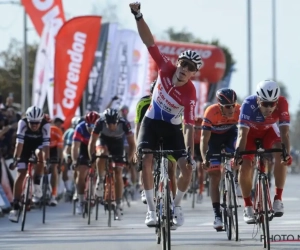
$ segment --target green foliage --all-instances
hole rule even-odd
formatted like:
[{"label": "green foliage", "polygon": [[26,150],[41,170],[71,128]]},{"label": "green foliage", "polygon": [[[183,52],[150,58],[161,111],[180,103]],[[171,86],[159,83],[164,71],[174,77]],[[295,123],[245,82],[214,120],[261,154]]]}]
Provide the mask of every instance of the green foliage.
[{"label": "green foliage", "polygon": [[[0,54],[1,65],[0,70],[0,92],[5,99],[10,92],[14,93],[14,102],[21,103],[21,95],[22,73],[22,56],[23,44],[14,39],[12,39],[6,51],[2,51]],[[35,45],[28,45],[28,56],[29,78],[29,83],[30,87],[29,92],[31,96],[32,83],[36,53],[38,47],[35,43]]]},{"label": "green foliage", "polygon": [[225,72],[223,78],[227,75],[232,65],[236,63],[228,47],[225,46],[220,43],[218,39],[215,39],[210,42],[204,41],[198,38],[195,38],[193,34],[185,30],[180,31],[176,31],[172,28],[169,28],[166,32],[169,37],[170,40],[175,41],[189,42],[194,43],[205,44],[214,45],[221,48],[223,50],[226,60],[226,67]]}]

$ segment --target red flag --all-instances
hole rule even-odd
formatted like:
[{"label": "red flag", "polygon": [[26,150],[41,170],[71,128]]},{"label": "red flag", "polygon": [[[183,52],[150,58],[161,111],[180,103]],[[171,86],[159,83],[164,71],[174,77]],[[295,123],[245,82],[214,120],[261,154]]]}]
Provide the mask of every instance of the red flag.
[{"label": "red flag", "polygon": [[65,18],[63,9],[62,0],[34,0],[36,1],[28,0],[22,0],[22,5],[23,5],[33,24],[38,34],[41,36],[45,25],[47,22],[52,21],[54,26],[55,24],[59,29],[64,22],[65,22]]},{"label": "red flag", "polygon": [[101,24],[101,16],[80,16],[67,21],[60,30],[56,37],[55,54],[54,79],[54,116],[62,118],[64,121],[64,127],[68,128],[73,117],[80,102],[87,83],[90,71],[94,60],[94,56],[100,34]]}]

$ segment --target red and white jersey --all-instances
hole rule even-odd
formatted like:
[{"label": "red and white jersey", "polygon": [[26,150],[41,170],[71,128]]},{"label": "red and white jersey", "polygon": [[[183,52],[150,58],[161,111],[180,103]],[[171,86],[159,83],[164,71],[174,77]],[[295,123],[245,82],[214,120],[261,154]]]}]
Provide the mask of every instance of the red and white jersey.
[{"label": "red and white jersey", "polygon": [[148,48],[149,52],[156,63],[159,69],[157,82],[153,92],[151,103],[145,115],[147,117],[151,119],[158,120],[162,120],[170,123],[176,125],[182,124],[182,113],[184,118],[183,120],[184,124],[189,124],[194,125],[195,115],[196,96],[196,92],[195,88],[193,84],[190,80],[182,86],[178,87],[173,86],[172,82],[172,78],[177,68],[170,62],[168,58],[161,54],[157,46],[154,45]]}]

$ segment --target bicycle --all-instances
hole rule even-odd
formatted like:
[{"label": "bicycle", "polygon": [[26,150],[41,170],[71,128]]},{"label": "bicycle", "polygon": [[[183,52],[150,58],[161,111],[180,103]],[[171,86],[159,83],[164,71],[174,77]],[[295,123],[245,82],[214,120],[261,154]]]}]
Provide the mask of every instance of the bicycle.
[{"label": "bicycle", "polygon": [[[26,218],[27,211],[31,210],[30,209],[32,194],[32,189],[33,177],[32,172],[34,164],[37,164],[37,158],[33,152],[32,155],[28,160],[27,167],[27,171],[24,182],[23,183],[23,191],[20,203],[21,203],[21,208],[19,211],[17,223],[19,222],[19,219],[22,213],[22,220],[21,227],[21,231],[24,231]],[[10,169],[13,169],[11,166]]]},{"label": "bicycle", "polygon": [[108,227],[111,227],[111,213],[113,210],[114,214],[114,220],[116,220],[120,219],[121,214],[117,214],[116,207],[114,204],[115,200],[116,202],[115,193],[115,181],[114,172],[115,162],[122,162],[126,164],[128,163],[126,160],[125,156],[117,155],[98,155],[94,157],[96,158],[94,159],[99,158],[106,159],[106,172],[104,184],[104,200],[103,198],[105,212],[108,211]]},{"label": "bicycle", "polygon": [[142,160],[141,156],[144,154],[153,154],[155,159],[157,162],[156,168],[154,172],[154,195],[156,203],[156,212],[158,220],[155,226],[155,232],[157,236],[157,244],[160,244],[162,235],[163,240],[162,249],[164,250],[168,249],[169,250],[171,249],[171,235],[170,230],[173,225],[174,205],[173,199],[170,194],[170,180],[168,174],[168,161],[167,156],[176,152],[183,152],[187,153],[187,160],[189,164],[191,163],[190,148],[186,151],[187,150],[163,150],[163,142],[162,137],[159,141],[159,150],[153,150],[139,149],[140,165],[139,169],[141,169],[142,164]]},{"label": "bicycle", "polygon": [[255,168],[257,171],[256,175],[255,196],[253,205],[255,220],[254,224],[258,224],[259,227],[262,231],[264,242],[264,248],[270,249],[270,233],[269,222],[275,217],[270,197],[270,193],[268,181],[268,177],[265,171],[264,158],[263,159],[264,154],[278,152],[282,153],[283,160],[286,161],[287,154],[285,145],[282,142],[282,148],[264,149],[262,146],[262,139],[256,139],[255,142],[256,146],[256,150],[242,151],[238,152],[238,156],[241,156],[251,154],[255,154],[256,159],[255,162]]},{"label": "bicycle", "polygon": [[234,174],[231,167],[231,163],[230,159],[234,157],[234,153],[229,153],[225,152],[225,147],[226,146],[222,145],[221,153],[217,154],[206,154],[206,160],[208,163],[211,157],[221,157],[221,161],[225,171],[221,179],[220,185],[221,203],[221,207],[224,226],[224,229],[218,230],[216,231],[226,231],[228,240],[232,240],[232,232],[235,231],[235,241],[239,240],[238,216],[238,207],[242,207],[238,204],[238,200],[236,194],[235,181]]},{"label": "bicycle", "polygon": [[[95,197],[93,192],[94,188],[93,188],[96,181],[95,177],[96,179],[95,169],[92,165],[90,162],[88,165],[89,169],[88,174],[86,181],[85,196],[85,200],[83,212],[82,215],[84,219],[86,213],[88,217],[88,225],[90,225],[92,208],[93,207],[95,206]],[[96,208],[96,221],[98,218],[98,205]]]},{"label": "bicycle", "polygon": [[41,207],[42,205],[43,213],[42,220],[43,224],[45,224],[46,214],[46,207],[51,198],[51,193],[49,183],[49,170],[51,165],[54,164],[59,164],[60,162],[60,160],[56,158],[51,158],[53,159],[50,159],[49,163],[46,164],[44,170],[45,171],[43,176],[42,185],[42,196],[40,201]]}]

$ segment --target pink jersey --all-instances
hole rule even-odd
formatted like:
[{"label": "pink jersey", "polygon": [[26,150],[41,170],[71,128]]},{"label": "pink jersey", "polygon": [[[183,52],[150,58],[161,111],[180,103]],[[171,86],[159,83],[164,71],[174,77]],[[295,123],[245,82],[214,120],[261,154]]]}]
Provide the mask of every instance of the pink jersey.
[{"label": "pink jersey", "polygon": [[176,125],[182,124],[182,113],[184,117],[183,123],[194,125],[195,115],[196,95],[196,91],[193,83],[189,80],[185,85],[178,87],[173,86],[172,82],[172,78],[177,68],[170,62],[168,58],[161,54],[157,46],[155,45],[148,48],[149,52],[156,63],[159,69],[157,82],[153,92],[151,103],[145,115],[147,117],[151,119],[158,120],[162,120],[170,123]]}]

